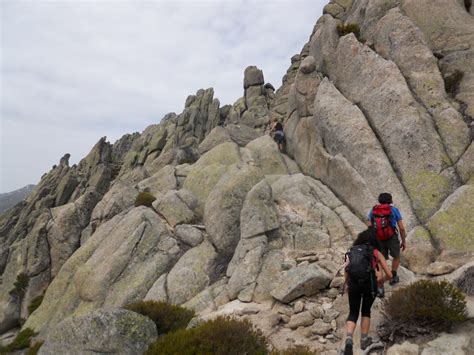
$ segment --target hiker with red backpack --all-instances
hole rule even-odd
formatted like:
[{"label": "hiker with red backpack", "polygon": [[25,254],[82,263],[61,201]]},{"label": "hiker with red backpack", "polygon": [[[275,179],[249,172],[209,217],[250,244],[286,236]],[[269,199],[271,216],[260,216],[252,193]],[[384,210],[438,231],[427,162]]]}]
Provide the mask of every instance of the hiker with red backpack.
[{"label": "hiker with red backpack", "polygon": [[[374,237],[379,243],[381,252],[388,261],[389,255],[393,257],[392,264],[392,273],[393,277],[389,282],[392,286],[399,282],[399,276],[397,275],[397,271],[400,264],[400,252],[406,250],[406,233],[399,209],[393,205],[392,194],[384,192],[380,194],[378,198],[379,204],[374,206],[370,211],[368,215],[369,222],[369,226],[372,226]],[[399,234],[401,238],[401,243],[398,237]]]},{"label": "hiker with red backpack", "polygon": [[376,296],[377,282],[376,269],[378,264],[386,276],[385,279],[391,279],[392,275],[384,257],[378,250],[378,243],[372,236],[373,233],[370,228],[358,234],[350,250],[346,255],[345,260],[345,285],[348,289],[349,305],[350,310],[346,325],[346,337],[344,351],[344,355],[353,355],[353,336],[359,315],[361,312],[361,337],[360,344],[362,351],[372,344],[372,339],[368,335],[370,324],[370,320],[371,308]]}]

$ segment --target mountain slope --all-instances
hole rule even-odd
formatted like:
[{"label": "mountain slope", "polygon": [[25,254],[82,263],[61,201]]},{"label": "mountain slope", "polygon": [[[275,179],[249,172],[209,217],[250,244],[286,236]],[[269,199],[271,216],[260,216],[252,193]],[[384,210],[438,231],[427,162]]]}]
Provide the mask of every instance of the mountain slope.
[{"label": "mountain slope", "polygon": [[0,196],[0,213],[1,213],[8,209],[12,207],[19,202],[25,199],[28,195],[33,189],[34,185],[31,184],[17,190],[6,193],[1,193]]},{"label": "mountain slope", "polygon": [[[0,235],[0,270],[2,286],[0,293],[0,333],[16,327],[21,317],[44,338],[64,317],[83,314],[97,308],[122,305],[141,299],[161,300],[184,305],[205,314],[219,309],[243,312],[241,302],[258,304],[261,313],[254,320],[271,335],[273,345],[283,348],[291,337],[321,351],[336,351],[348,308],[336,289],[341,283],[340,266],[344,254],[356,234],[364,229],[367,211],[375,204],[378,193],[389,190],[402,211],[409,235],[401,273],[402,286],[418,278],[443,274],[460,285],[469,285],[474,251],[473,180],[472,116],[473,40],[474,18],[458,0],[408,0],[400,1],[336,0],[329,3],[300,54],[294,56],[280,88],[275,91],[258,68],[251,66],[244,71],[243,96],[232,105],[221,106],[212,89],[200,90],[187,98],[184,111],[179,114],[170,113],[159,123],[111,144],[103,138],[77,166],[69,167],[67,155],[46,175],[25,202],[2,216]],[[282,154],[266,132],[273,117],[284,120],[288,154]],[[20,300],[8,295],[21,271],[29,276],[28,290]],[[134,205],[137,193],[146,191],[157,197],[152,208]],[[27,312],[29,302],[46,291],[43,303],[31,316]],[[278,314],[285,327],[267,325],[265,315]],[[341,33],[342,24],[358,24],[361,33]],[[325,329],[316,342],[310,323]],[[292,306],[303,301],[304,317],[294,313]],[[446,266],[443,271],[433,271],[440,262]],[[429,6],[431,17],[421,15]]]}]

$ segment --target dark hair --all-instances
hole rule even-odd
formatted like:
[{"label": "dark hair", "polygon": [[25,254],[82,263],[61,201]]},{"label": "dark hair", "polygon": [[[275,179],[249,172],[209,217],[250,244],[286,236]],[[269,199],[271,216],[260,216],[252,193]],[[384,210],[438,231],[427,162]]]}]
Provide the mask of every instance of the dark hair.
[{"label": "dark hair", "polygon": [[356,239],[354,240],[353,245],[370,244],[370,242],[372,238],[372,234],[370,228],[369,229],[362,231],[364,232],[359,233]]},{"label": "dark hair", "polygon": [[381,193],[378,198],[378,202],[381,204],[391,204],[393,203],[392,196],[390,193],[384,192],[385,193]]},{"label": "dark hair", "polygon": [[380,245],[378,241],[375,237],[374,231],[370,226],[369,228],[358,234],[357,238],[353,241],[353,246],[358,245],[366,244],[370,245],[375,249],[380,250]]}]

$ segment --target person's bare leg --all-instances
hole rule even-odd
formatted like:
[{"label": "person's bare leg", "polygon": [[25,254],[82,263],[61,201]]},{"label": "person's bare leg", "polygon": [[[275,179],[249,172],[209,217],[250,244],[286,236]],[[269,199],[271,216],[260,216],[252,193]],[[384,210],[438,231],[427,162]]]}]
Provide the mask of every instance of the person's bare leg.
[{"label": "person's bare leg", "polygon": [[346,324],[346,333],[349,334],[353,334],[355,330],[356,326],[356,325],[357,324],[352,321],[347,321]]},{"label": "person's bare leg", "polygon": [[356,327],[356,323],[348,320],[346,323],[346,337],[344,350],[344,354],[353,354],[353,335]]},{"label": "person's bare leg", "polygon": [[370,318],[368,317],[362,317],[361,320],[361,336],[360,345],[362,350],[364,350],[369,346],[372,344],[372,340],[369,336],[368,338],[368,334],[370,327]]},{"label": "person's bare leg", "polygon": [[364,334],[367,335],[369,331],[370,327],[370,318],[368,317],[362,317],[361,320],[361,334],[364,335]]},{"label": "person's bare leg", "polygon": [[400,264],[400,259],[402,258],[398,257],[397,258],[393,258],[392,263],[392,271],[397,271]]}]

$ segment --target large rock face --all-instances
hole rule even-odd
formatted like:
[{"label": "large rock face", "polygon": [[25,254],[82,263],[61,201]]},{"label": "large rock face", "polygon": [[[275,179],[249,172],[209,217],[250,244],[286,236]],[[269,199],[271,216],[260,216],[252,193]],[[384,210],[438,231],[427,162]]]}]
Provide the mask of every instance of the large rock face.
[{"label": "large rock face", "polygon": [[[358,233],[366,228],[367,213],[381,192],[390,191],[402,213],[408,236],[408,248],[402,255],[401,279],[404,285],[420,277],[447,279],[469,294],[468,305],[472,305],[472,283],[474,172],[473,122],[474,112],[474,7],[461,0],[331,0],[299,54],[295,54],[278,90],[264,80],[263,70],[251,65],[244,70],[243,95],[232,105],[220,106],[212,88],[188,96],[182,113],[170,113],[140,133],[126,135],[112,145],[102,137],[80,164],[69,166],[67,153],[42,179],[27,199],[0,216],[0,334],[18,327],[22,319],[46,341],[43,353],[60,352],[68,337],[77,351],[115,352],[115,346],[90,336],[86,324],[104,320],[109,338],[120,344],[128,330],[115,327],[123,315],[89,312],[106,307],[119,307],[138,300],[165,301],[191,308],[200,313],[244,315],[262,329],[276,349],[290,346],[288,339],[322,353],[337,353],[347,312],[347,299],[337,295],[343,280],[340,268],[345,253]],[[275,117],[282,122],[288,144],[283,154],[269,134],[269,124]],[[134,207],[138,192],[147,191],[156,197],[151,207]],[[419,342],[416,353],[445,350],[438,342]],[[20,276],[29,280],[24,293],[14,297],[10,294]],[[358,24],[361,33],[338,34],[342,24]],[[44,294],[43,304],[30,316],[28,308],[33,299]],[[414,348],[408,344],[390,349],[394,353]],[[87,337],[94,346],[88,350],[80,344]],[[374,306],[374,323],[384,305]],[[74,326],[79,328],[77,339],[69,335]],[[462,333],[460,350],[467,348]]]},{"label": "large rock face", "polygon": [[78,315],[95,308],[105,306],[113,306],[118,307],[137,300],[143,299],[158,277],[170,270],[180,254],[180,249],[177,242],[172,236],[161,218],[148,207],[137,207],[128,212],[120,214],[100,226],[92,236],[69,258],[48,288],[42,305],[28,320],[29,326],[39,330],[46,330],[71,314]]}]

